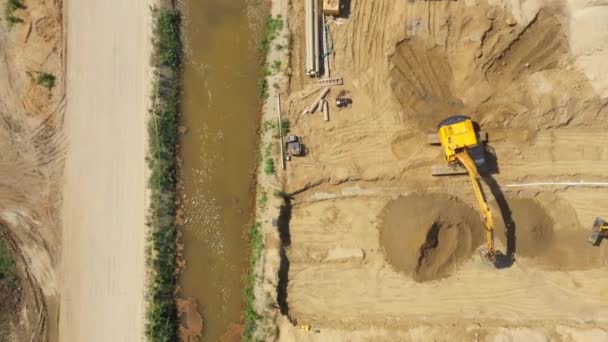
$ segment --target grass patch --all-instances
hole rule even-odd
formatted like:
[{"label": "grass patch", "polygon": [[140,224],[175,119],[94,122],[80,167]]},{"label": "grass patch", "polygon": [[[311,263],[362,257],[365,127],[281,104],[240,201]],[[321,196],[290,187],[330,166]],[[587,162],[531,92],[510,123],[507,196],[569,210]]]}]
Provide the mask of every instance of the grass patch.
[{"label": "grass patch", "polygon": [[276,122],[273,120],[266,120],[263,122],[262,129],[262,133],[265,133],[276,128]]},{"label": "grass patch", "polygon": [[268,83],[266,78],[264,77],[258,81],[258,94],[260,98],[261,99],[265,100],[268,96]]},{"label": "grass patch", "polygon": [[275,60],[271,66],[271,69],[274,74],[278,73],[281,69],[282,64],[281,61],[277,60]]},{"label": "grass patch", "polygon": [[150,111],[150,119],[148,123],[149,153],[147,160],[150,171],[149,185],[151,194],[148,220],[150,245],[148,261],[152,271],[148,290],[148,311],[146,327],[147,339],[151,341],[178,341],[178,316],[174,295],[177,284],[176,273],[176,228],[174,222],[177,208],[176,203],[177,170],[176,157],[176,147],[180,114],[180,101],[181,81],[180,77],[182,50],[180,33],[181,25],[181,13],[173,9],[163,9],[153,8],[154,23],[153,32],[154,61],[156,68],[153,84],[153,105]]},{"label": "grass patch", "polygon": [[249,228],[250,246],[251,250],[249,270],[247,277],[247,282],[244,293],[245,293],[246,306],[245,315],[245,328],[243,334],[243,341],[247,342],[254,341],[253,336],[257,326],[257,322],[261,317],[256,311],[254,307],[255,295],[254,291],[255,285],[255,268],[262,254],[264,247],[263,235],[260,223],[256,223]]},{"label": "grass patch", "polygon": [[271,16],[267,16],[265,20],[263,37],[259,44],[258,49],[260,53],[263,68],[262,77],[258,82],[258,94],[261,100],[265,100],[268,96],[268,82],[265,78],[279,71],[281,67],[275,69],[267,64],[266,59],[272,43],[283,28],[284,24],[282,17],[280,15],[275,18]]},{"label": "grass patch", "polygon": [[153,43],[155,47],[155,56],[157,60],[157,64],[174,69],[180,69],[182,61],[182,45],[180,33],[181,27],[181,14],[178,10],[170,9],[154,9],[155,22]]},{"label": "grass patch", "polygon": [[265,211],[268,199],[267,193],[263,188],[259,187],[257,192],[258,198],[258,207],[261,211]]},{"label": "grass patch", "polygon": [[272,42],[277,36],[279,32],[283,29],[284,23],[282,18],[280,15],[275,18],[269,15],[265,20],[264,30],[264,34],[258,48],[264,59],[269,51]]},{"label": "grass patch", "polygon": [[17,280],[16,265],[11,252],[4,239],[0,236],[0,281],[5,282],[11,282]]},{"label": "grass patch", "polygon": [[272,155],[272,144],[273,143],[269,142],[265,145],[263,152],[264,159],[265,158],[270,158]]},{"label": "grass patch", "polygon": [[282,118],[281,121],[281,126],[276,128],[276,132],[273,137],[277,139],[282,135],[282,136],[286,136],[290,131],[290,122],[288,118]]},{"label": "grass patch", "polygon": [[275,167],[274,159],[271,157],[266,157],[264,161],[264,171],[266,175],[270,175],[274,174],[276,170]]},{"label": "grass patch", "polygon": [[39,73],[37,80],[38,84],[47,88],[50,90],[55,86],[56,78],[54,75],[49,73],[44,72],[40,74]]},{"label": "grass patch", "polygon": [[5,9],[5,19],[10,27],[11,27],[15,24],[23,22],[23,20],[15,15],[16,10],[25,9],[26,7],[22,0],[8,0]]},{"label": "grass patch", "polygon": [[0,234],[0,341],[10,340],[11,322],[17,315],[18,309],[21,299],[18,291],[20,284],[19,278],[17,274],[17,269],[13,254],[6,242],[4,238]]}]

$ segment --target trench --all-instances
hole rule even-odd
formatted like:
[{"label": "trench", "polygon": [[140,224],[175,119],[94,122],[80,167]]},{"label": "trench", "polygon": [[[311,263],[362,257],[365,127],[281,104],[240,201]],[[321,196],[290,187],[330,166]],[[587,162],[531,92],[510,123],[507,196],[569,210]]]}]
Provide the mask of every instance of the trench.
[{"label": "trench", "polygon": [[254,173],[256,161],[260,102],[256,91],[261,67],[257,46],[262,30],[265,9],[260,0],[186,0],[182,3],[184,12],[184,33],[185,49],[183,79],[182,125],[188,129],[181,137],[180,146],[182,190],[181,201],[184,211],[183,237],[185,258],[187,265],[180,279],[183,297],[196,299],[204,322],[203,341],[219,341],[227,331],[238,330],[244,308],[243,287],[247,269],[248,247],[244,232],[252,220],[255,184]]}]

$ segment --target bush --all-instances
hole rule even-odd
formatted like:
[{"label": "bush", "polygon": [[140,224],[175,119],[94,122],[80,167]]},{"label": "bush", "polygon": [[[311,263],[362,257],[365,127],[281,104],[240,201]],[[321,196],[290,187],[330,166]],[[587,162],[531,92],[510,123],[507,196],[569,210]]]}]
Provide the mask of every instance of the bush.
[{"label": "bush", "polygon": [[257,195],[258,193],[258,208],[262,211],[264,211],[266,208],[268,198],[267,195],[266,191],[263,188],[259,187],[258,190]]},{"label": "bush", "polygon": [[261,78],[258,82],[258,93],[260,98],[262,99],[266,99],[268,96],[268,83],[266,79],[267,78]]},{"label": "bush", "polygon": [[249,270],[247,277],[247,281],[245,289],[246,308],[245,313],[245,328],[243,334],[243,341],[253,341],[253,334],[257,325],[257,320],[261,317],[256,311],[254,307],[255,297],[254,291],[255,281],[255,275],[254,277],[255,268],[263,252],[264,246],[263,236],[260,223],[255,223],[249,230],[250,246],[251,250]]},{"label": "bush", "polygon": [[153,41],[155,46],[155,55],[158,59],[157,63],[161,66],[169,67],[173,69],[180,69],[182,60],[181,27],[181,14],[178,10],[170,9],[153,10],[155,19],[155,23],[153,35],[154,37]]},{"label": "bush", "polygon": [[277,60],[275,60],[271,66],[273,73],[278,73],[280,70],[282,65],[281,61]]},{"label": "bush", "polygon": [[25,9],[26,7],[23,2],[22,0],[9,0],[6,5],[5,10],[5,19],[8,23],[10,28],[13,24],[24,22],[21,18],[15,16],[15,12],[20,9]]},{"label": "bush", "polygon": [[270,175],[275,173],[275,166],[274,161],[272,157],[267,157],[264,162],[264,170],[265,174]]},{"label": "bush", "polygon": [[283,28],[284,23],[280,14],[276,19],[271,16],[267,16],[264,27],[264,34],[259,46],[259,51],[264,59],[269,50],[271,42],[276,38],[278,34]]},{"label": "bush", "polygon": [[45,72],[38,75],[37,82],[38,84],[43,86],[49,89],[49,90],[53,88],[55,85],[56,78],[54,75]]}]

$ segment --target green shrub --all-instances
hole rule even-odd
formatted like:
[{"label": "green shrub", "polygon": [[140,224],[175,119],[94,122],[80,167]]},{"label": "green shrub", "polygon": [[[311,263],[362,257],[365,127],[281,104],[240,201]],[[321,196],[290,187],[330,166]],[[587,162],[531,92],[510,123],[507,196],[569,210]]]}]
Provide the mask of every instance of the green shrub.
[{"label": "green shrub", "polygon": [[258,82],[258,92],[260,99],[266,99],[268,96],[268,83],[265,77],[263,78],[261,78]]},{"label": "green shrub", "polygon": [[43,86],[49,89],[49,90],[53,88],[55,85],[56,77],[52,74],[44,72],[38,75],[37,82],[38,84]]},{"label": "green shrub", "polygon": [[282,65],[281,61],[277,60],[275,60],[271,66],[273,73],[278,73],[280,70]]},{"label": "green shrub", "polygon": [[181,66],[182,58],[181,27],[181,14],[178,10],[170,9],[155,9],[153,12],[155,20],[154,31],[153,33],[154,37],[155,55],[158,60],[158,65],[168,67],[178,70]]},{"label": "green shrub", "polygon": [[275,120],[265,120],[262,127],[262,132],[265,133],[275,128],[276,127],[276,123]]},{"label": "green shrub", "polygon": [[290,122],[288,118],[282,118],[281,121],[280,131],[278,127],[277,127],[275,135],[274,133],[274,138],[278,138],[281,136],[279,135],[286,136],[290,131]]},{"label": "green shrub", "polygon": [[267,157],[264,162],[264,170],[265,174],[270,175],[275,173],[275,166],[274,161],[272,157]]},{"label": "green shrub", "polygon": [[267,54],[269,50],[271,42],[277,37],[279,32],[283,29],[284,24],[281,16],[280,15],[275,18],[271,16],[267,16],[264,27],[264,34],[259,46],[259,50],[263,59]]},{"label": "green shrub", "polygon": [[23,22],[24,21],[20,18],[15,16],[15,12],[20,9],[25,9],[26,7],[23,2],[22,0],[9,0],[6,5],[5,10],[5,19],[8,23],[9,27],[10,27],[15,24]]},{"label": "green shrub", "polygon": [[258,190],[257,195],[258,193],[258,208],[262,211],[264,211],[266,208],[268,198],[267,195],[266,191],[263,188],[259,187]]},{"label": "green shrub", "polygon": [[253,341],[253,334],[256,328],[258,319],[261,317],[256,311],[254,307],[255,295],[254,291],[255,283],[255,275],[254,277],[255,268],[262,254],[264,247],[263,235],[260,223],[255,223],[249,230],[250,246],[251,252],[249,270],[247,277],[247,281],[245,289],[246,308],[245,313],[245,328],[243,334],[243,341],[250,342],[248,341]]}]

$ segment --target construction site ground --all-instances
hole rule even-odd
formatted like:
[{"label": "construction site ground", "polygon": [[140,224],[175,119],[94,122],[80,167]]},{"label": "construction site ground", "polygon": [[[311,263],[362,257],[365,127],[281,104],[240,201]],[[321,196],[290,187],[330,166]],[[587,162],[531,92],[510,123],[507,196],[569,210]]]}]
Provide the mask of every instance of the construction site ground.
[{"label": "construction site ground", "polygon": [[[280,311],[280,340],[528,340],[608,340],[608,250],[608,242],[596,248],[585,242],[594,217],[608,215],[608,77],[608,1],[434,1],[348,0],[340,18],[328,20],[335,52],[331,56],[331,77],[343,77],[345,84],[330,89],[330,122],[324,122],[323,113],[301,114],[316,96],[303,97],[317,86],[305,73],[304,2],[293,1],[288,15],[292,41],[288,98],[283,100],[283,111],[291,121],[291,132],[302,137],[308,156],[292,159],[281,177],[286,192],[292,195],[290,213],[280,235],[285,248],[277,288]],[[438,121],[458,112],[472,117],[487,133],[499,170],[484,187],[497,223],[495,238],[498,250],[506,252],[508,242],[515,253],[515,263],[505,263],[498,269],[481,261],[478,248],[484,244],[483,227],[468,176],[431,177],[430,166],[444,162],[440,148],[426,145],[426,134],[435,132]],[[442,224],[432,256],[419,254],[433,224]],[[332,103],[339,90],[346,90],[353,103],[348,109],[337,109]],[[504,220],[515,222],[515,241],[506,242]]]},{"label": "construction site ground", "polygon": [[[4,15],[0,23],[0,234],[14,254],[20,289],[13,293],[4,293],[4,298],[13,297],[0,302],[0,311],[14,314],[6,332],[4,326],[0,327],[0,340],[19,341],[52,341],[57,329],[59,306],[59,289],[57,269],[59,264],[60,224],[59,205],[61,197],[60,190],[64,141],[56,128],[61,125],[65,104],[63,56],[64,52],[62,4],[60,0],[34,0],[23,2],[11,12],[6,0],[0,2]],[[9,17],[13,18],[14,24],[9,23]],[[40,82],[46,77],[47,82]]]}]

